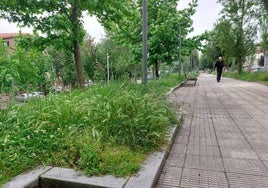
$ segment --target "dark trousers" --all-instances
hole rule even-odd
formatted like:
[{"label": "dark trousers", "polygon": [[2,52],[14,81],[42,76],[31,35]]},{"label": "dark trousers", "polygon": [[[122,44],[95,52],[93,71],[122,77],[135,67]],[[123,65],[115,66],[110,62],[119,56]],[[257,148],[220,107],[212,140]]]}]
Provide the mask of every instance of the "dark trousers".
[{"label": "dark trousers", "polygon": [[222,70],[217,70],[217,81],[220,81],[221,80]]}]

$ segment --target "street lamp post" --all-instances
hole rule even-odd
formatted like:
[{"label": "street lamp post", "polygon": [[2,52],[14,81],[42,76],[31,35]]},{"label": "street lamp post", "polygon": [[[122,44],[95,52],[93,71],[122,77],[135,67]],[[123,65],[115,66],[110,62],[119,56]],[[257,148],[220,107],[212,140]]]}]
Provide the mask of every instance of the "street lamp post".
[{"label": "street lamp post", "polygon": [[182,43],[181,28],[181,24],[179,24],[179,55],[178,62],[179,60],[178,65],[178,69],[179,79],[181,75],[181,58],[182,60],[181,55],[181,51]]},{"label": "street lamp post", "polygon": [[15,95],[15,91],[14,86],[15,88],[14,80],[13,76],[11,79],[12,89],[12,97],[16,96]]},{"label": "street lamp post", "polygon": [[147,27],[148,23],[147,6],[147,0],[142,0],[142,32],[143,50],[143,84],[146,85],[147,81],[147,59],[148,55],[147,42]]},{"label": "street lamp post", "polygon": [[109,68],[110,70],[109,65],[109,55],[107,52],[107,81],[109,85],[110,81],[110,74],[109,76],[110,72]]}]

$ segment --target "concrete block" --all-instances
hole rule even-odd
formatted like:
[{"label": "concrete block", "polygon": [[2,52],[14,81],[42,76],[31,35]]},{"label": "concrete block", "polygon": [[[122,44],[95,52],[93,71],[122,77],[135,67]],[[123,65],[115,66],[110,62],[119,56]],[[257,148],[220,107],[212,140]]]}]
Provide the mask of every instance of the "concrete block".
[{"label": "concrete block", "polygon": [[127,178],[117,178],[112,176],[94,177],[96,176],[90,177],[88,177],[82,174],[82,172],[73,170],[74,169],[62,168],[54,167],[49,171],[41,176],[40,178],[40,182],[41,188],[91,188],[95,187],[110,188],[122,188],[125,183],[127,180]]},{"label": "concrete block", "polygon": [[153,187],[158,177],[162,167],[163,161],[166,157],[167,153],[166,151],[162,152],[157,152],[148,157],[148,158],[144,163],[142,167],[139,171],[137,175],[134,175],[130,177],[130,178],[124,187],[125,188],[139,188],[143,187],[145,188],[149,188]]},{"label": "concrete block", "polygon": [[2,188],[37,188],[38,186],[38,180],[40,175],[46,172],[53,167],[47,167],[43,167],[32,170],[23,174],[19,175],[13,179],[9,182],[5,184],[4,184]]}]

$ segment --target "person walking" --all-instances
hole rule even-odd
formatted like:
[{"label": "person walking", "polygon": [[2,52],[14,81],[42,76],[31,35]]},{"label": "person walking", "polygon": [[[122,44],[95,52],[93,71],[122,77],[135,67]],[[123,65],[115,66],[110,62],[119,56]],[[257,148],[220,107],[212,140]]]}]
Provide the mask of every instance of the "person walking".
[{"label": "person walking", "polygon": [[214,66],[214,72],[217,67],[217,82],[220,82],[223,68],[224,66],[224,60],[223,62],[222,57],[219,57],[217,61]]}]

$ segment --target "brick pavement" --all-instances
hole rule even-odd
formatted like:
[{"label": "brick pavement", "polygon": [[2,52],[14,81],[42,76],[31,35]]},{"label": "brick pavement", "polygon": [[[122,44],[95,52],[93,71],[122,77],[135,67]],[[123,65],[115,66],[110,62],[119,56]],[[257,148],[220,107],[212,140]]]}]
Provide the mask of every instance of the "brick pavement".
[{"label": "brick pavement", "polygon": [[186,84],[173,92],[170,99],[178,101],[184,114],[183,119],[182,126],[177,136],[160,175],[157,181],[156,188],[217,187],[261,188],[268,187],[268,87],[257,83],[250,83],[227,78],[223,78],[221,82],[217,83],[215,76],[211,75],[203,74],[199,76],[196,86]]}]

